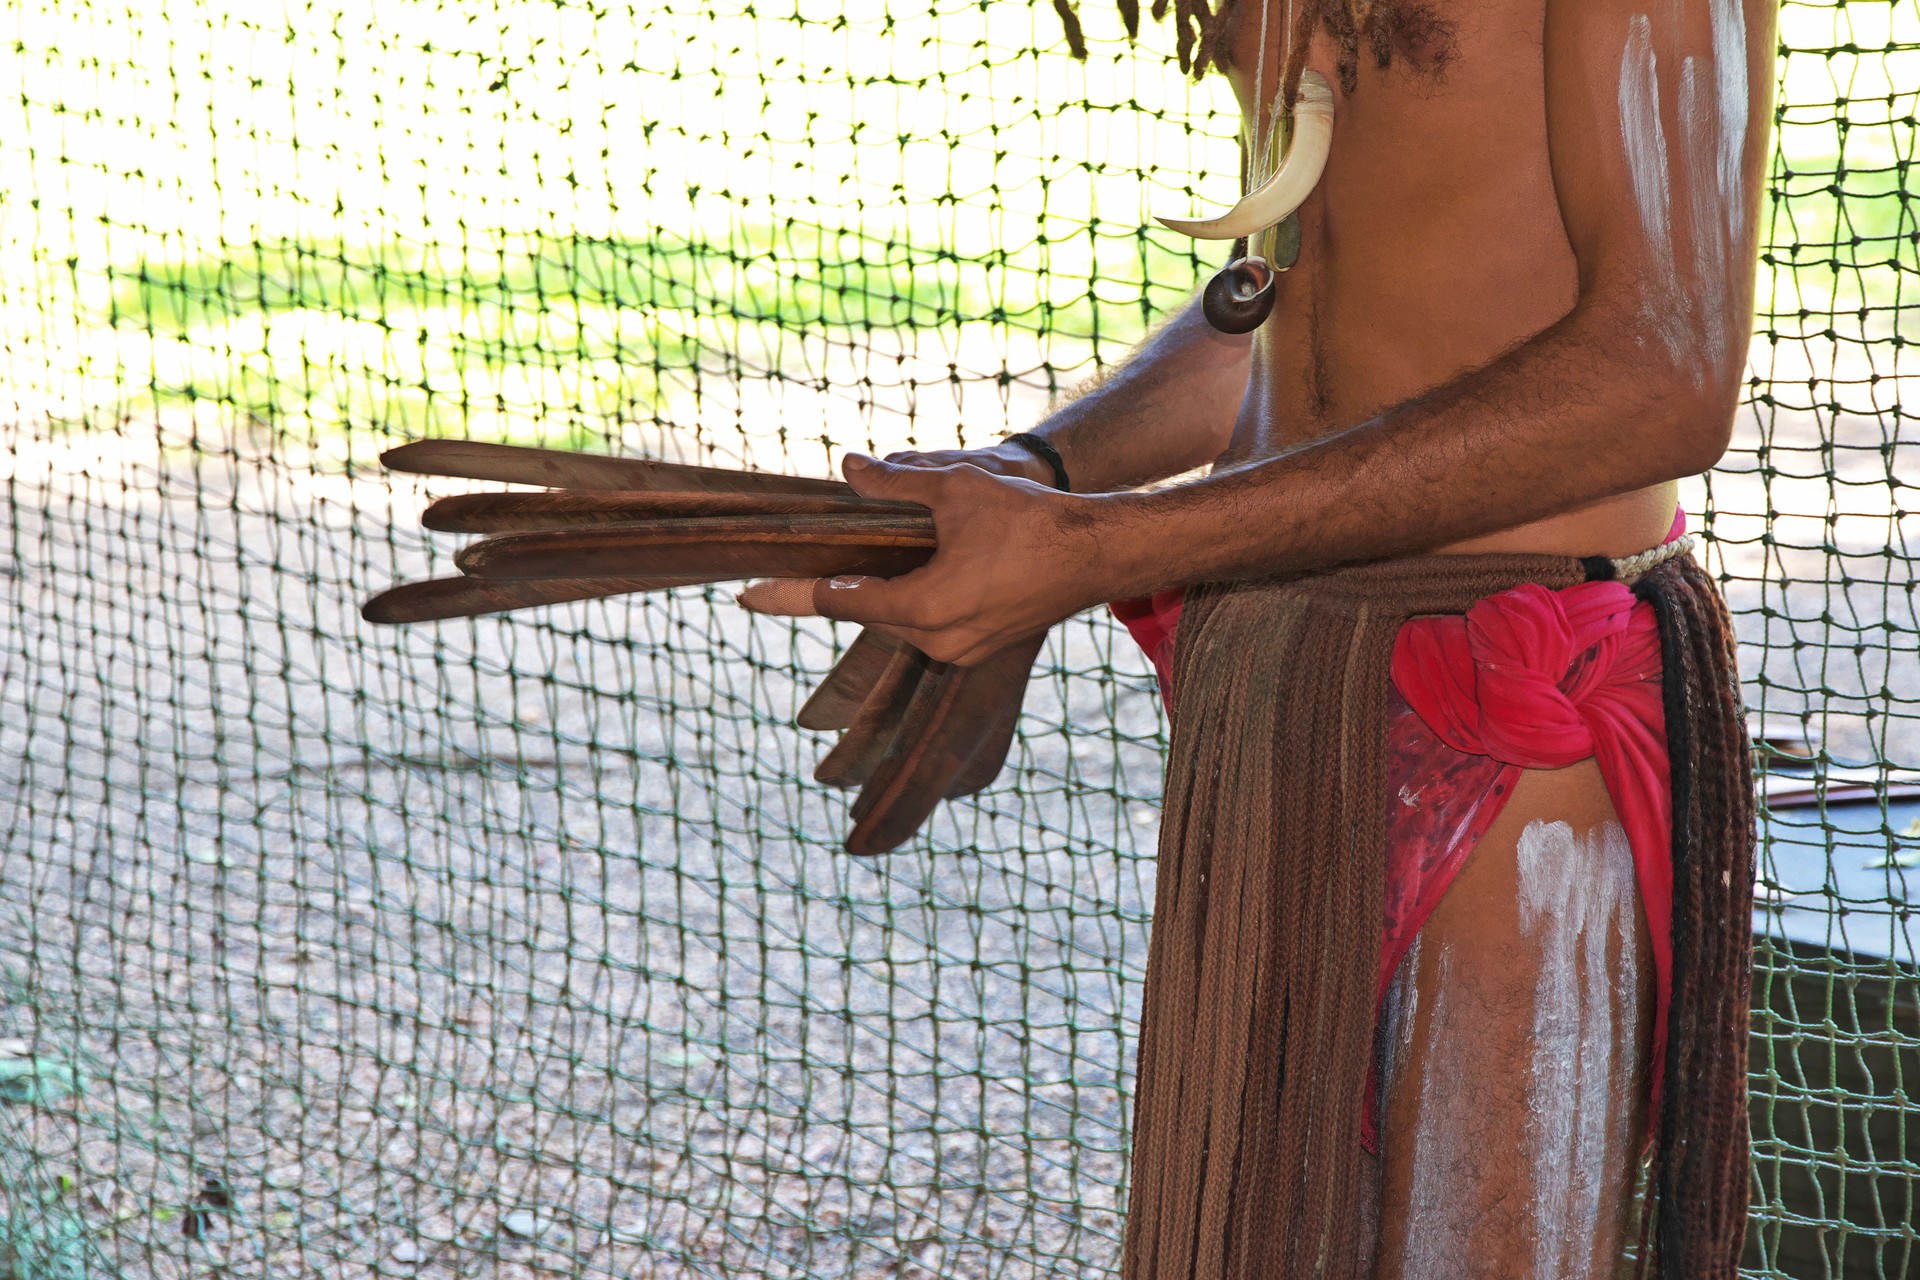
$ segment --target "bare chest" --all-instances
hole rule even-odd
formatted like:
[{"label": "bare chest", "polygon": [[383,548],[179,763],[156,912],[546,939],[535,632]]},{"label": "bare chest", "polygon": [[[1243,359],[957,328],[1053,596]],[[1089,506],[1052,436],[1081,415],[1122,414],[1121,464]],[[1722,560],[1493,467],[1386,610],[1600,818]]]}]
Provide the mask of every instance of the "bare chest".
[{"label": "bare chest", "polygon": [[[1560,319],[1575,302],[1574,262],[1556,202],[1548,153],[1542,52],[1544,0],[1506,0],[1453,4],[1438,0],[1409,17],[1421,34],[1382,68],[1363,41],[1347,88],[1341,80],[1342,47],[1323,29],[1315,32],[1306,61],[1333,83],[1336,101],[1333,145],[1323,179],[1300,213],[1302,241],[1298,263],[1281,278],[1275,312],[1258,336],[1255,378],[1234,453],[1256,454],[1350,424],[1486,362]],[[1244,0],[1231,77],[1244,109],[1259,99],[1255,71],[1264,70],[1267,101],[1277,88],[1286,0],[1273,0],[1266,57],[1260,58],[1260,0]]]}]

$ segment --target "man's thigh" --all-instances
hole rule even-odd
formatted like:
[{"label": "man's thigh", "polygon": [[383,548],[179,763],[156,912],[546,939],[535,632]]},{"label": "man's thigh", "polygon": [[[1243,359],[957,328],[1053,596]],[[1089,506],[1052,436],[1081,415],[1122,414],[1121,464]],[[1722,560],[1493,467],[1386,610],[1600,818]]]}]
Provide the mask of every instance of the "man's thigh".
[{"label": "man's thigh", "polygon": [[1592,760],[1563,770],[1528,772],[1425,926],[1400,975],[1388,1012],[1382,1134],[1382,1174],[1376,1280],[1598,1280],[1613,1276],[1624,1242],[1646,1111],[1646,1057],[1654,1000],[1652,960],[1629,847]]}]

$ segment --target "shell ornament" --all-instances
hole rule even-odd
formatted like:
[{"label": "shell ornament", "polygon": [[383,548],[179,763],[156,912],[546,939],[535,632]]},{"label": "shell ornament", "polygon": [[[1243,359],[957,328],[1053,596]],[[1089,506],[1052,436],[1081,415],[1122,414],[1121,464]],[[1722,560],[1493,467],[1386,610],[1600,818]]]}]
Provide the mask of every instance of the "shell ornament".
[{"label": "shell ornament", "polygon": [[[1234,259],[1211,280],[1202,297],[1203,313],[1212,326],[1225,333],[1247,333],[1259,327],[1272,311],[1277,273],[1291,265],[1298,250],[1298,222],[1289,222],[1320,180],[1330,151],[1334,112],[1331,88],[1321,73],[1307,69],[1302,75],[1287,135],[1286,151],[1272,173],[1224,214],[1208,219],[1157,218],[1163,225],[1196,239],[1236,240]],[[1247,251],[1251,238],[1276,229],[1273,258]]]}]

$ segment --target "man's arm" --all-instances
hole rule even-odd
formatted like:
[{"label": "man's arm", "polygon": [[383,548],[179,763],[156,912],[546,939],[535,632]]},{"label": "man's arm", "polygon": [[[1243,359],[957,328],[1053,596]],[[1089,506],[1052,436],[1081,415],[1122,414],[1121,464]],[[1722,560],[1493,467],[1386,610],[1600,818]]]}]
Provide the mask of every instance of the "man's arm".
[{"label": "man's arm", "polygon": [[1728,440],[1750,328],[1758,196],[1762,181],[1774,49],[1772,0],[1723,0],[1659,7],[1651,18],[1628,0],[1548,0],[1545,50],[1549,145],[1557,196],[1579,271],[1579,300],[1563,320],[1478,370],[1345,431],[1266,460],[1155,493],[1064,499],[963,467],[915,474],[851,458],[847,475],[860,491],[909,498],[934,506],[942,549],[926,568],[900,579],[823,582],[814,597],[823,614],[882,625],[938,657],[968,662],[1096,601],[1187,581],[1267,574],[1418,552],[1546,517],[1712,466]]},{"label": "man's arm", "polygon": [[[1250,372],[1251,336],[1220,334],[1205,321],[1195,300],[1147,337],[1125,360],[1081,394],[1058,408],[1032,430],[1059,451],[1076,493],[1106,493],[1178,475],[1213,461],[1228,447]],[[976,450],[905,451],[888,456],[888,462],[925,468],[966,463],[995,474],[1052,484],[1051,467],[1020,445],[1001,444]]]}]

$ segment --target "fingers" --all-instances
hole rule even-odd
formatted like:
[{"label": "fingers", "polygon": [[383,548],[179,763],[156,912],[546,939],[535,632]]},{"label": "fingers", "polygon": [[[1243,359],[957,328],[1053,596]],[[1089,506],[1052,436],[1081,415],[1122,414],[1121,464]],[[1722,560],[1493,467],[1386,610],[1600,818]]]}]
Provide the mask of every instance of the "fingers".
[{"label": "fingers", "polygon": [[867,455],[850,453],[843,459],[842,470],[855,492],[870,497],[885,497],[931,505],[930,501],[941,489],[941,479],[950,471],[953,464],[905,464],[875,459]]},{"label": "fingers", "polygon": [[956,448],[935,450],[898,450],[885,455],[883,461],[892,465],[925,470],[942,468],[965,464],[1002,474],[1004,460],[994,448],[980,448],[968,449]]},{"label": "fingers", "polygon": [[953,600],[937,592],[929,596],[928,570],[918,570],[898,578],[844,576],[813,580],[812,609],[819,616],[841,621],[857,622],[915,647],[938,661],[964,667],[975,665],[999,647],[989,629],[977,625],[977,611],[953,607]]},{"label": "fingers", "polygon": [[905,622],[903,618],[894,617],[886,606],[890,604],[889,579],[852,575],[834,577],[813,579],[809,603],[815,615],[841,621],[858,622],[866,625]]},{"label": "fingers", "polygon": [[913,468],[926,469],[946,466],[963,459],[959,451],[945,450],[926,452],[915,450],[902,450],[886,454],[883,460],[891,465]]},{"label": "fingers", "polygon": [[820,616],[813,600],[816,588],[823,578],[783,578],[762,580],[751,583],[736,594],[736,603],[751,612],[772,616],[799,617]]},{"label": "fingers", "polygon": [[940,637],[921,628],[894,621],[891,615],[899,606],[891,600],[890,579],[852,576],[837,578],[796,578],[759,580],[737,592],[735,602],[750,612],[771,617],[823,617],[838,621],[855,622],[890,640],[945,649]]},{"label": "fingers", "polygon": [[1054,486],[1051,467],[1029,450],[1002,442],[989,447],[965,449],[917,450],[899,450],[886,455],[884,461],[895,466],[923,470],[935,470],[965,465],[1004,478],[1027,481],[1050,489]]},{"label": "fingers", "polygon": [[975,629],[942,622],[934,625],[901,619],[922,617],[896,599],[898,579],[847,577],[827,579],[772,579],[754,582],[736,594],[735,601],[750,612],[771,617],[821,617],[860,624],[872,632],[912,646],[940,661],[961,667],[972,667],[996,651],[996,646],[975,634]]}]

